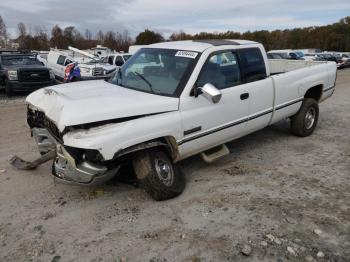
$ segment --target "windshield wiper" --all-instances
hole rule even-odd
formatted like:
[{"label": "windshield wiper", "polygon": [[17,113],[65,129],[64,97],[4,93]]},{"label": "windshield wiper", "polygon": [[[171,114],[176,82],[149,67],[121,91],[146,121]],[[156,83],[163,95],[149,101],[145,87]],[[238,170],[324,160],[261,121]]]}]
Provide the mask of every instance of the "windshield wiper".
[{"label": "windshield wiper", "polygon": [[152,87],[152,85],[144,76],[137,72],[133,72],[138,76],[145,82],[146,82],[149,87],[154,94],[155,92]]}]

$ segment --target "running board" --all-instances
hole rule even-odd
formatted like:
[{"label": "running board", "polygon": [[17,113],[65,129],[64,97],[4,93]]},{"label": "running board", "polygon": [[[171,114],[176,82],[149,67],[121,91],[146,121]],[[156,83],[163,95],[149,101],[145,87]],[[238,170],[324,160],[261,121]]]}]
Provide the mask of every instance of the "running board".
[{"label": "running board", "polygon": [[230,154],[230,152],[226,145],[224,144],[221,145],[212,149],[210,149],[201,153],[201,156],[203,160],[207,163],[212,163],[217,160]]}]

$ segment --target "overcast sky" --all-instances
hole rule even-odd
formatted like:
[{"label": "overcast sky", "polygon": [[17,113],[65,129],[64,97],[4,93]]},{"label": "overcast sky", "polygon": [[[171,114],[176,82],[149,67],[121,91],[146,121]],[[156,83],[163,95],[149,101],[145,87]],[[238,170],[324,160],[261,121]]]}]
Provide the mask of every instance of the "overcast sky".
[{"label": "overcast sky", "polygon": [[350,15],[350,0],[242,0],[238,1],[232,0],[178,0],[174,1],[158,0],[96,0],[90,1],[72,0],[0,0],[0,12],[13,38],[17,33],[17,23],[22,22],[33,27],[42,26],[49,30],[55,23],[62,27],[73,25],[82,32],[88,27],[94,33],[100,29],[104,31],[110,30],[122,32],[127,29],[133,37],[146,28],[160,32],[167,37],[171,32],[182,30],[188,33],[207,32],[220,32],[230,30],[242,32],[249,30],[274,29],[281,29],[329,24],[337,21],[341,18]]}]

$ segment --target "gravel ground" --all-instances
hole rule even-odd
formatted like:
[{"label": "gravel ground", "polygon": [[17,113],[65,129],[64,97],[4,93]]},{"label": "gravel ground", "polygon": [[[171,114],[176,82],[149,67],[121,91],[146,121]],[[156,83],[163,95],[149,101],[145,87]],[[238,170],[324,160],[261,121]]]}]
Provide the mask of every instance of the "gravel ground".
[{"label": "gravel ground", "polygon": [[332,98],[321,104],[319,125],[312,137],[298,138],[289,133],[288,122],[282,122],[228,144],[232,154],[209,166],[196,156],[181,163],[188,180],[186,191],[177,198],[163,202],[155,202],[142,190],[131,185],[116,182],[97,188],[83,188],[54,184],[50,174],[50,163],[45,164],[33,171],[18,171],[11,167],[8,161],[14,153],[26,159],[33,159],[39,155],[26,123],[24,96],[7,100],[1,92],[0,108],[0,261],[306,261],[350,261],[350,69],[339,71],[336,91]]}]

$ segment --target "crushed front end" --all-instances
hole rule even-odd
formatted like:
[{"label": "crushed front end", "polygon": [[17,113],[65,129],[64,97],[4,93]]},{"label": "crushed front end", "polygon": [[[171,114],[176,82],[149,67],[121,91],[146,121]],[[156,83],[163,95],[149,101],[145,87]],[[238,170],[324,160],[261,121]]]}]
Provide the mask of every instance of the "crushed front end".
[{"label": "crushed front end", "polygon": [[42,154],[52,151],[56,152],[52,168],[52,173],[56,181],[66,184],[77,185],[100,185],[113,178],[117,173],[120,167],[104,161],[103,157],[98,150],[75,148],[64,145],[63,140],[64,132],[60,132],[54,122],[47,118],[43,112],[34,109],[28,106],[27,115],[27,122],[31,129],[31,133],[37,143],[39,151]]}]

